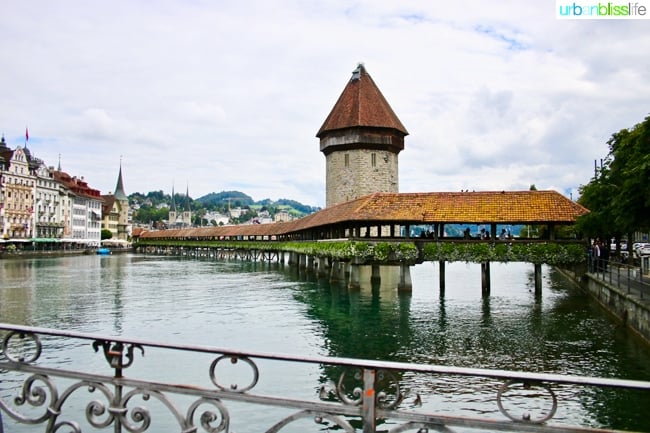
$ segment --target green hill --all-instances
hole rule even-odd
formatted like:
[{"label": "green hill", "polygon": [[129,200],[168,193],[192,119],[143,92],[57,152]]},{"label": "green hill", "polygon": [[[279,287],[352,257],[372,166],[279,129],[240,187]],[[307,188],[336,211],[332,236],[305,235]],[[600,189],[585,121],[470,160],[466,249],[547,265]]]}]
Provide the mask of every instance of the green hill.
[{"label": "green hill", "polygon": [[[174,202],[177,208],[183,209],[188,203],[199,226],[202,222],[200,218],[208,212],[214,211],[227,214],[229,209],[238,208],[247,209],[251,211],[244,214],[237,222],[241,223],[256,217],[261,212],[265,212],[272,217],[279,211],[286,211],[295,217],[301,217],[320,210],[320,208],[303,204],[294,200],[282,199],[275,201],[267,199],[256,201],[248,195],[239,191],[223,191],[218,193],[213,192],[196,199],[189,198],[182,194],[175,193]],[[136,193],[129,195],[129,202],[136,210],[133,216],[134,221],[142,223],[149,223],[167,220],[172,201],[171,195],[163,193],[163,191],[153,191],[146,194]]]}]

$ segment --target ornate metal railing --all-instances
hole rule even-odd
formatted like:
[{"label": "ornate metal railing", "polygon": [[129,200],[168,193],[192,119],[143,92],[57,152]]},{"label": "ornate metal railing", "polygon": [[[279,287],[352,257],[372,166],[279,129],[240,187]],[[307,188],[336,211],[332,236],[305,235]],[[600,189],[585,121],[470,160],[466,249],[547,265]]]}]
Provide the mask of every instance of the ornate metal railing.
[{"label": "ornate metal railing", "polygon": [[[600,430],[570,425],[556,418],[559,409],[580,396],[583,389],[632,390],[647,401],[650,396],[650,382],[413,364],[326,357],[311,357],[235,351],[216,347],[170,344],[49,329],[0,324],[2,342],[0,358],[0,432],[80,432],[84,431],[143,432],[229,432],[238,421],[245,426],[240,431],[262,432],[315,431],[376,432],[379,424],[382,432],[475,431],[583,432]],[[454,391],[468,395],[467,389],[445,387],[444,382],[450,377],[461,377],[467,388],[474,382],[491,396],[486,400],[495,410],[487,412],[484,407],[468,413],[446,413],[426,403],[426,398]],[[404,384],[416,382],[429,390],[430,394],[407,391]],[[276,395],[264,393],[267,389],[275,393],[299,388],[295,395]],[[158,376],[160,362],[166,363],[166,376],[171,371],[175,377]],[[461,406],[470,407],[477,399],[472,395]],[[491,414],[477,417],[478,412]]]}]

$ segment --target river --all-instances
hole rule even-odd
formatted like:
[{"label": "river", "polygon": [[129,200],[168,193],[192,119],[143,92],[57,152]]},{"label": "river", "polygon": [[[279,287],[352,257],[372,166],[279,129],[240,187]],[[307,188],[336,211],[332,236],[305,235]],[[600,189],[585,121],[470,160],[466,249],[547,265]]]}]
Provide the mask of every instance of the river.
[{"label": "river", "polygon": [[[489,297],[481,297],[480,267],[476,264],[447,263],[445,294],[438,292],[438,266],[428,262],[411,268],[413,292],[397,292],[397,273],[383,268],[381,285],[351,291],[277,264],[205,260],[126,254],[106,256],[89,255],[48,258],[0,259],[0,322],[112,335],[172,343],[210,345],[244,350],[357,358],[645,380],[650,380],[650,349],[630,332],[611,319],[600,307],[549,267],[543,267],[543,290],[541,296],[535,296],[533,265],[520,263],[491,264],[492,289]],[[645,414],[648,402],[633,398],[607,398],[593,392],[569,417],[583,425],[650,432],[650,420]],[[61,357],[73,354],[62,346]]]}]

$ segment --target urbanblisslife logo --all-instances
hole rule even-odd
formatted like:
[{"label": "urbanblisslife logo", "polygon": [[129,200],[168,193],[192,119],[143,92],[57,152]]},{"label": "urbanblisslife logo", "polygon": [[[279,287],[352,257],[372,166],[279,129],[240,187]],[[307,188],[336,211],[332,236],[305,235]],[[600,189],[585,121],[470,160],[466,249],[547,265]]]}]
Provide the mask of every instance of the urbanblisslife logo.
[{"label": "urbanblisslife logo", "polygon": [[650,19],[650,0],[639,1],[635,2],[610,2],[578,1],[556,0],[556,18],[561,19]]}]

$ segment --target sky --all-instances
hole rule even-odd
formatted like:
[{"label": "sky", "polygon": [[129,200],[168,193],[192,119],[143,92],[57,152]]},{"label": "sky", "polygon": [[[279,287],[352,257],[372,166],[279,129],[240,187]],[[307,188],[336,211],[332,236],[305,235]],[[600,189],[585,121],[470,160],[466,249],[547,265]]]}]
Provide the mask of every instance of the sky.
[{"label": "sky", "polygon": [[289,198],[313,206],[325,206],[325,160],[315,136],[358,64],[362,63],[410,134],[399,157],[399,191],[403,192],[513,190],[554,189],[576,200],[579,186],[588,183],[594,173],[594,162],[606,157],[611,134],[642,122],[650,113],[650,20],[557,20],[555,1],[391,0],[280,0],[276,1],[166,0],[4,0],[0,9],[0,130],[10,147],[25,146],[25,129],[30,130],[27,145],[33,156],[84,180],[103,194],[113,193],[121,163],[126,193],[157,191],[186,193],[195,199],[212,192],[239,190],[256,200]]}]

